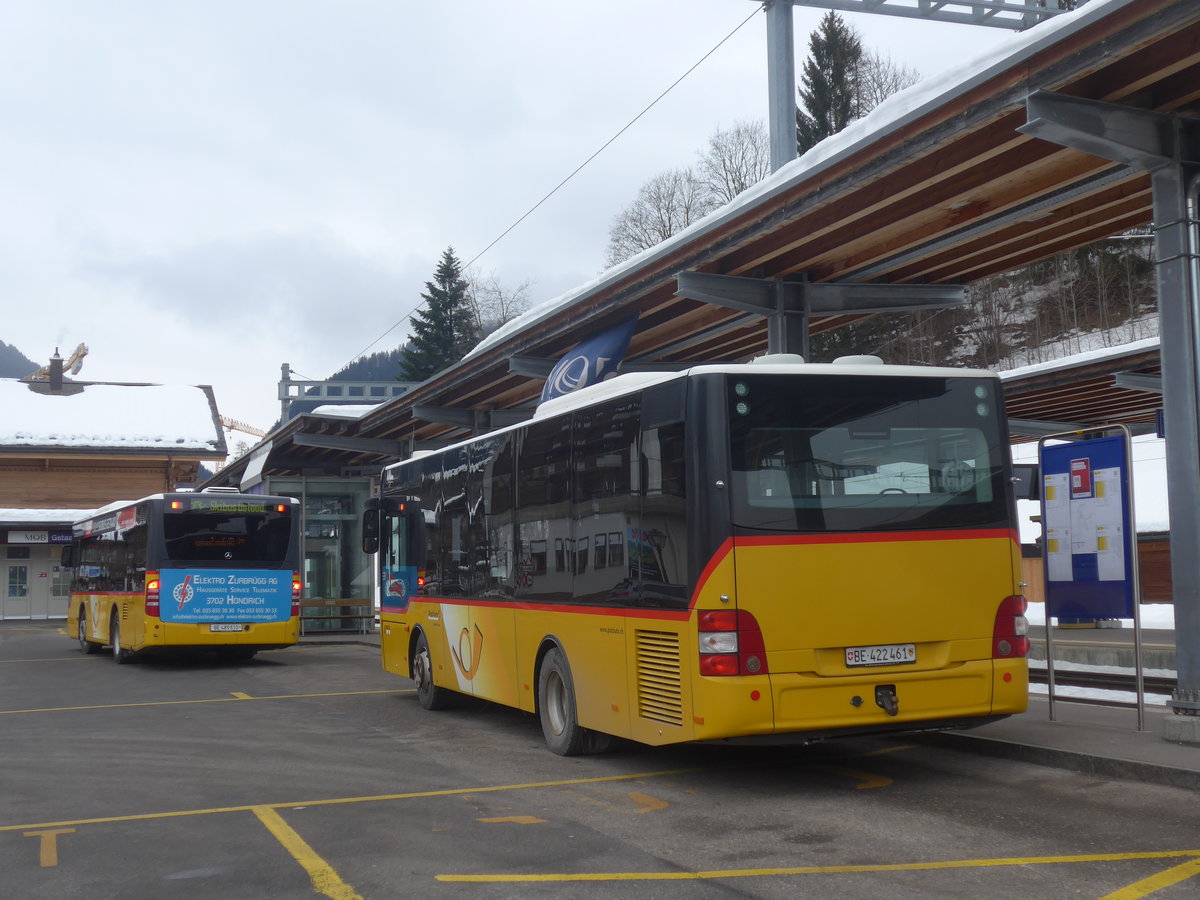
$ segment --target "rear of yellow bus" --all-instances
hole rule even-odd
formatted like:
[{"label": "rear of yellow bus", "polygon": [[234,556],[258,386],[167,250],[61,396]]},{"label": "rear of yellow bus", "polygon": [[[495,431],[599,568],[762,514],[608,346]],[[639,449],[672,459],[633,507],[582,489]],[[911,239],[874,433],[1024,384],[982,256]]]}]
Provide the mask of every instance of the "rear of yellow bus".
[{"label": "rear of yellow bus", "polygon": [[102,518],[81,523],[76,529],[76,572],[68,628],[88,653],[108,644],[117,663],[126,662],[136,654],[185,649],[216,650],[241,658],[250,658],[259,650],[283,648],[297,644],[302,583],[299,568],[299,507],[293,498],[199,492],[157,495]]},{"label": "rear of yellow bus", "polygon": [[694,585],[696,669],[692,694],[694,740],[740,737],[820,739],[831,735],[967,727],[1025,710],[1027,701],[1027,638],[1007,440],[999,381],[988,374],[864,365],[804,367],[802,377],[768,365],[692,379],[696,417],[722,427],[729,436],[704,455],[701,478],[709,487],[696,498],[703,572]]},{"label": "rear of yellow bus", "polygon": [[249,656],[258,650],[291,647],[298,641],[301,586],[299,567],[299,503],[291,497],[202,493],[165,495],[159,533],[152,529],[150,539],[158,566],[146,574],[144,633],[134,646],[161,647],[224,648]]}]

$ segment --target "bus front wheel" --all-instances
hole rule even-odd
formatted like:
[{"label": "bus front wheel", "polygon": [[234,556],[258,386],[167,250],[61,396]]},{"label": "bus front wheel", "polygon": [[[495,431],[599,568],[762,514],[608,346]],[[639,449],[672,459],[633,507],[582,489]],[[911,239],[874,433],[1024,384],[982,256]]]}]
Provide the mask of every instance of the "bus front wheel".
[{"label": "bus front wheel", "polygon": [[83,651],[88,654],[96,654],[100,649],[100,645],[88,640],[87,637],[87,630],[86,609],[80,606],[78,617],[78,624],[77,635],[80,646]]},{"label": "bus front wheel", "polygon": [[113,660],[119,665],[126,664],[131,659],[131,654],[122,647],[120,641],[120,626],[119,617],[114,613],[111,619],[110,630],[110,640]]},{"label": "bus front wheel", "polygon": [[546,653],[539,673],[538,710],[545,741],[552,752],[564,756],[570,756],[602,752],[610,744],[610,736],[581,727],[578,723],[575,695],[572,675],[564,653],[556,646]]},{"label": "bus front wheel", "polygon": [[417,637],[412,667],[412,677],[416,684],[416,693],[421,706],[428,710],[438,710],[450,707],[453,701],[453,691],[439,687],[434,683],[432,661],[428,640],[422,630]]}]

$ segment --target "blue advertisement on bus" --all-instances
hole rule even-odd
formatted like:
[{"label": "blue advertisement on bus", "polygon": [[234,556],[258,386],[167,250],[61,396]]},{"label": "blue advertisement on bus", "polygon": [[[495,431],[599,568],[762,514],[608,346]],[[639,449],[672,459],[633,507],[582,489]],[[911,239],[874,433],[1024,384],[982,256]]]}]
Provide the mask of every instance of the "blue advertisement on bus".
[{"label": "blue advertisement on bus", "polygon": [[381,607],[397,611],[404,611],[408,608],[411,598],[418,593],[421,583],[421,577],[418,568],[406,566],[391,567],[385,566],[382,568],[381,595]]},{"label": "blue advertisement on bus", "polygon": [[175,569],[161,571],[160,617],[163,622],[186,623],[264,623],[284,621],[290,617],[292,600],[292,572],[287,570],[247,570]]}]

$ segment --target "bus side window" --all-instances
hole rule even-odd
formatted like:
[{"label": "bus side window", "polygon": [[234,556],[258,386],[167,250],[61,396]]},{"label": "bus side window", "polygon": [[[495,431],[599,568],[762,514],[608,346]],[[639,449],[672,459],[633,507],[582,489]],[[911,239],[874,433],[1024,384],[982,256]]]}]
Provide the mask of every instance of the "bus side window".
[{"label": "bus side window", "polygon": [[678,422],[644,430],[641,439],[643,501],[640,528],[630,534],[628,561],[631,573],[641,588],[641,604],[650,607],[686,608],[690,600],[687,580],[688,540],[684,423]]}]

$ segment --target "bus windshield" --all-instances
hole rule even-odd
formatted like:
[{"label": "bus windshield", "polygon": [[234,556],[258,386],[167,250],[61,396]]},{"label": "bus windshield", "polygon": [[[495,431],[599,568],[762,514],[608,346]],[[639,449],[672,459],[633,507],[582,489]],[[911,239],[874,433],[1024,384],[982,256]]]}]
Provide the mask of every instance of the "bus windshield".
[{"label": "bus windshield", "polygon": [[734,524],[741,529],[815,532],[999,526],[1007,521],[1006,445],[1002,437],[995,382],[987,379],[825,376],[791,382],[785,390],[771,375],[730,377],[728,387]]},{"label": "bus windshield", "polygon": [[285,505],[282,510],[263,504],[244,504],[223,506],[216,504],[208,508],[167,510],[163,514],[163,531],[167,560],[176,563],[204,561],[251,561],[265,563],[281,563],[288,558],[291,529],[291,513]]}]

